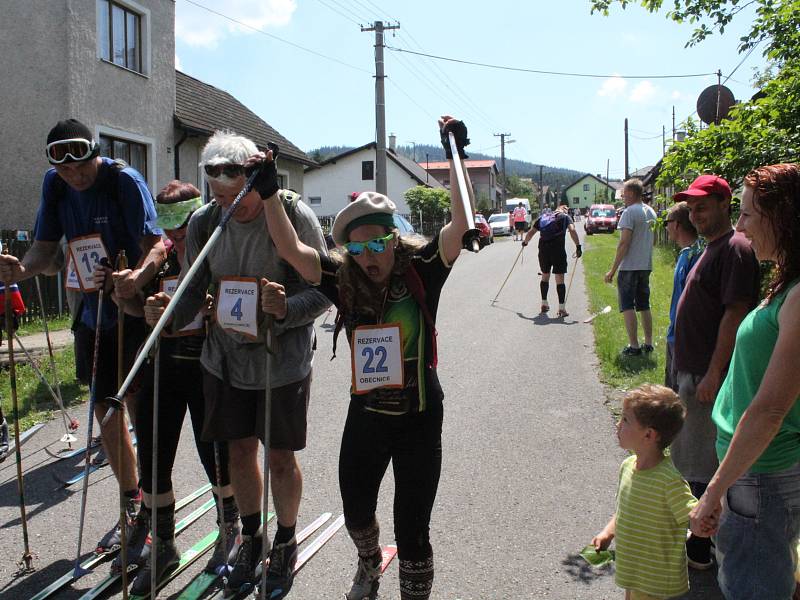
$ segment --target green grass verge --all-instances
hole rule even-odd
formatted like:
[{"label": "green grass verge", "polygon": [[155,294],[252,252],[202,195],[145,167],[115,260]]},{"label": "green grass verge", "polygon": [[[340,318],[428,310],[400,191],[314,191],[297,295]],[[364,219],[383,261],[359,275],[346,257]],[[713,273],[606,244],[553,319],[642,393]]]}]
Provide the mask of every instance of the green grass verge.
[{"label": "green grass verge", "polygon": [[[22,324],[21,323],[16,333],[21,337],[44,331],[44,326],[42,321],[40,318],[27,323]],[[48,327],[51,332],[70,328],[72,319],[69,314],[65,314],[48,320]]]},{"label": "green grass verge", "polygon": [[[619,235],[594,235],[585,239],[586,252],[583,257],[586,283],[591,312],[594,313],[611,304],[612,313],[600,316],[593,321],[596,353],[600,361],[601,377],[603,382],[623,393],[644,383],[663,383],[664,377],[666,342],[665,338],[669,320],[669,312],[675,260],[675,253],[668,247],[654,247],[653,268],[650,279],[651,296],[650,300],[653,319],[654,353],[638,357],[622,357],[619,352],[628,344],[622,315],[618,310],[616,279],[613,285],[604,283],[603,278],[613,262]],[[639,323],[639,338],[641,343],[643,339],[643,332]]]},{"label": "green grass verge", "polygon": [[[45,421],[55,416],[59,417],[55,401],[32,367],[27,364],[18,364],[16,368],[17,382],[17,393],[21,426],[21,432],[36,423]],[[88,386],[79,383],[75,377],[74,351],[71,346],[55,352],[55,359],[62,397],[66,406],[80,403],[88,398]],[[0,402],[7,421],[11,424],[13,415],[9,371],[4,367],[0,372]],[[53,386],[49,358],[45,355],[36,359],[40,370]],[[72,415],[80,420],[84,419],[84,415]]]}]

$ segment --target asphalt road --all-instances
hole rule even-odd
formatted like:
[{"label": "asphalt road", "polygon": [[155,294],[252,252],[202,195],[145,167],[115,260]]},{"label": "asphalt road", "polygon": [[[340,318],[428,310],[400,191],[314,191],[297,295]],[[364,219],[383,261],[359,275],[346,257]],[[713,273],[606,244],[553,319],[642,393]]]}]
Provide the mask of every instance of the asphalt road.
[{"label": "asphalt road", "polygon": [[[506,238],[476,254],[462,253],[444,290],[438,318],[440,378],[445,391],[444,458],[442,477],[430,531],[437,565],[433,598],[452,600],[517,599],[621,599],[610,570],[591,570],[577,554],[613,513],[617,469],[625,454],[617,445],[603,387],[598,380],[591,327],[581,323],[588,313],[580,263],[568,300],[571,316],[561,321],[539,316],[536,248],[526,249],[495,306],[490,305],[521,247]],[[17,600],[28,597],[73,567],[81,489],[58,489],[51,474],[69,475],[77,471],[78,460],[54,462],[42,449],[46,444],[57,450],[62,426],[55,419],[23,448],[31,550],[38,554],[35,573],[15,577],[16,563],[22,553],[22,538],[13,459],[0,465],[0,598]],[[348,401],[349,355],[341,341],[339,357],[331,362],[332,315],[317,322],[319,340],[309,416],[309,447],[299,455],[305,478],[299,528],[324,511],[341,514],[337,477],[338,447]],[[356,568],[356,554],[344,529],[299,574],[289,597],[299,600],[341,599]],[[84,548],[89,551],[116,518],[117,487],[107,467],[91,478]],[[176,496],[181,497],[203,484],[203,472],[194,454],[191,428],[186,424],[174,473]],[[392,543],[392,475],[389,469],[378,501],[383,543]],[[55,596],[64,599],[77,598],[108,572],[107,563]],[[177,539],[184,550],[214,527],[213,511]],[[711,573],[692,580],[696,590],[688,598],[718,598]],[[399,598],[396,562],[383,578],[381,598]],[[159,594],[160,598],[174,597],[190,579],[184,575]],[[203,559],[190,573],[200,572]],[[556,306],[554,285],[550,305]]]}]

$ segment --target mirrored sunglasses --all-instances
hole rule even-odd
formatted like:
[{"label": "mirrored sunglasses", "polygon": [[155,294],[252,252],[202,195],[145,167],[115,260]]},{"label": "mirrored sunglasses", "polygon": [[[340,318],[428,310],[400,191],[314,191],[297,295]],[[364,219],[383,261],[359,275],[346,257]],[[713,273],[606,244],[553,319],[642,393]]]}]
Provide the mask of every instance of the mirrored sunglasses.
[{"label": "mirrored sunglasses", "polygon": [[207,176],[213,178],[217,178],[221,175],[231,178],[235,178],[244,174],[244,167],[242,164],[230,163],[218,163],[220,164],[208,165],[204,165],[204,170]]},{"label": "mirrored sunglasses", "polygon": [[82,161],[92,157],[95,149],[95,145],[94,141],[90,141],[83,138],[75,138],[52,142],[46,146],[46,152],[48,160],[52,164],[61,164],[68,160],[77,161]]},{"label": "mirrored sunglasses", "polygon": [[349,254],[353,256],[358,256],[362,254],[366,248],[375,253],[383,253],[386,249],[387,245],[394,237],[394,232],[381,237],[377,237],[363,242],[349,242],[344,245]]}]

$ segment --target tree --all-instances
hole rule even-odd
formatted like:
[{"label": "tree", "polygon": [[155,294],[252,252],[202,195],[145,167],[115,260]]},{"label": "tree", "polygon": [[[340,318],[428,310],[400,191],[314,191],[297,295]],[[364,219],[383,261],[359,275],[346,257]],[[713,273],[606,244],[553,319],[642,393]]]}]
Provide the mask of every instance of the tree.
[{"label": "tree", "polygon": [[450,196],[447,190],[442,188],[431,188],[424,186],[418,186],[408,189],[404,194],[406,201],[413,213],[418,214],[421,212],[423,221],[435,218],[439,218],[450,209]]},{"label": "tree", "polygon": [[[739,52],[749,52],[762,42],[766,42],[764,54],[771,62],[770,68],[760,75],[761,90],[755,98],[733,107],[727,119],[701,131],[695,121],[686,122],[687,136],[684,142],[674,144],[664,158],[657,183],[663,185],[686,186],[699,173],[712,172],[725,178],[736,187],[750,169],[760,165],[800,160],[800,0],[674,0],[673,9],[666,14],[673,21],[699,23],[687,45],[697,44],[716,30],[723,33],[726,26],[746,7],[755,5],[756,15],[749,32],[740,39]],[[624,9],[632,0],[592,0],[592,10],[608,14],[611,5],[619,3]],[[653,13],[661,8],[664,0],[640,0],[640,4]]]},{"label": "tree", "polygon": [[518,175],[511,175],[508,179],[506,186],[507,193],[509,197],[515,197],[526,198],[530,201],[534,195],[533,186],[529,182],[524,180]]}]

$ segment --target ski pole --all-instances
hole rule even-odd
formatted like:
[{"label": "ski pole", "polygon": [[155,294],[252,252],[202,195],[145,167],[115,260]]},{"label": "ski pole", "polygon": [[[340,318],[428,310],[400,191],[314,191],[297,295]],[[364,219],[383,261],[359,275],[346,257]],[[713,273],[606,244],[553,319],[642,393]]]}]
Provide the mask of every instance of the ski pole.
[{"label": "ski pole", "polygon": [[[4,297],[5,325],[7,336],[9,363],[10,386],[14,426],[16,470],[23,537],[24,550],[20,563],[24,572],[29,572],[33,570],[33,555],[30,550],[25,500],[20,439],[19,408],[18,403],[15,359],[14,354],[14,335],[11,299],[11,287],[13,283],[10,279],[4,283]],[[7,247],[4,254],[8,254]]]},{"label": "ski pole", "polygon": [[158,492],[157,481],[159,420],[158,416],[159,410],[160,376],[160,343],[156,343],[155,349],[153,376],[152,436],[151,471],[151,544],[150,563],[151,567],[150,578],[150,593],[152,600],[156,600],[157,592],[157,556],[158,552],[157,527],[157,496]]},{"label": "ski pole", "polygon": [[36,289],[40,307],[42,312],[42,320],[47,342],[51,370],[57,396],[57,402],[65,424],[65,435],[59,440],[67,444],[70,449],[72,444],[77,438],[72,434],[79,428],[79,421],[71,416],[65,407],[62,394],[60,388],[60,383],[54,357],[53,347],[47,322],[47,316],[43,300],[39,276],[35,276]]},{"label": "ski pole", "polygon": [[[127,521],[126,500],[123,482],[123,463],[124,438],[127,433],[125,422],[125,415],[124,402],[118,412],[118,452],[117,477],[119,486],[119,512],[122,576],[122,594],[123,600],[128,600],[128,590]],[[117,312],[117,385],[121,385],[124,367],[124,310],[120,307]],[[118,254],[116,268],[117,272],[127,269],[128,263],[124,248]],[[150,546],[154,549],[155,539]],[[154,424],[158,420],[154,418]]]},{"label": "ski pole", "polygon": [[[217,488],[218,519],[219,521],[221,541],[223,548],[227,549],[227,529],[224,517],[222,475],[222,469],[220,447],[218,441],[214,441],[213,444],[215,467],[215,476]],[[226,558],[225,563],[220,567],[219,576],[227,576],[229,571]]]},{"label": "ski pole", "polygon": [[[36,360],[24,345],[18,334],[14,331],[14,337],[17,344],[25,355],[34,371],[40,380],[45,386],[56,403],[59,403],[58,395],[42,372]],[[75,437],[70,435],[72,440],[67,440],[66,437],[62,437],[60,441],[76,441]],[[65,428],[69,431],[67,422],[65,418]]]},{"label": "ski pole", "polygon": [[267,315],[266,320],[265,343],[265,395],[264,418],[264,439],[262,511],[264,522],[262,535],[261,576],[261,592],[260,596],[263,600],[267,599],[266,587],[267,567],[267,560],[270,550],[270,542],[267,534],[268,526],[269,462],[272,394],[271,393],[271,374],[270,359],[275,350],[272,329],[273,320],[271,315]]},{"label": "ski pole", "polygon": [[102,285],[98,292],[98,302],[92,366],[87,428],[87,435],[83,482],[78,536],[77,551],[73,579],[77,579],[91,571],[82,568],[80,563],[83,531],[85,522],[85,515],[91,457],[89,450],[91,446],[96,398],[96,391],[98,360],[101,330],[104,293]]},{"label": "ski pole", "polygon": [[496,303],[497,299],[505,286],[513,271],[518,261],[522,255],[525,246],[522,246],[511,268],[500,289],[495,297],[491,303],[492,305]]},{"label": "ski pole", "polygon": [[112,404],[103,420],[103,424],[110,417],[111,413],[121,404],[121,400],[138,372],[160,334],[172,316],[178,302],[196,273],[203,264],[206,257],[214,246],[237,209],[243,197],[252,190],[255,179],[260,172],[261,166],[255,168],[227,211],[222,216],[220,222],[214,230],[178,286],[169,303],[140,350],[127,376],[114,396],[106,400]]},{"label": "ski pole", "polygon": [[462,203],[467,222],[467,230],[464,234],[462,240],[465,249],[478,253],[480,249],[479,238],[479,232],[475,227],[473,210],[471,205],[469,187],[467,185],[462,162],[458,150],[453,132],[448,132],[448,136],[456,174]]},{"label": "ski pole", "polygon": [[576,256],[569,282],[565,296],[564,303],[566,306],[566,301],[569,295],[574,278],[577,267],[578,257]]}]

